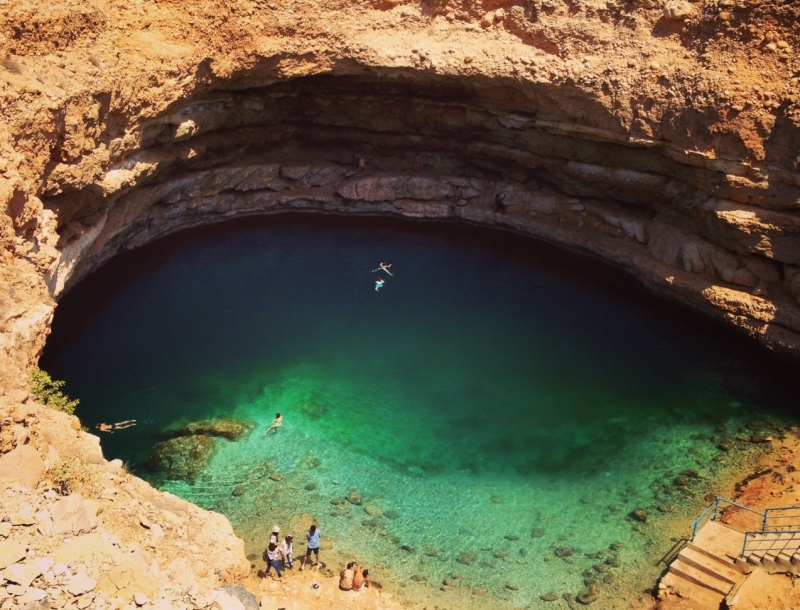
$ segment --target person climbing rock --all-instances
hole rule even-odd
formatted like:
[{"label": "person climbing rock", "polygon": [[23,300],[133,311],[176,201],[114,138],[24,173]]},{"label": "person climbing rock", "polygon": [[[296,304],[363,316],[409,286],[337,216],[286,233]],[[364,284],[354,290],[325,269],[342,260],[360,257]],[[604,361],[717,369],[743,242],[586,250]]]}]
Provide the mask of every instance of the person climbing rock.
[{"label": "person climbing rock", "polygon": [[115,423],[110,424],[104,423],[100,423],[96,424],[96,428],[103,432],[113,433],[114,431],[119,430],[125,429],[136,425],[136,420],[126,420],[126,421]]}]

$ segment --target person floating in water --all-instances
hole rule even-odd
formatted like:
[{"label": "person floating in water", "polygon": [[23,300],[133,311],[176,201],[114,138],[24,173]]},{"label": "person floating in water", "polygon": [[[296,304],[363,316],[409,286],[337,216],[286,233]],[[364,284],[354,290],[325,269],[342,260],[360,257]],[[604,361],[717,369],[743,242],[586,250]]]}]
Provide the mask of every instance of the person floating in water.
[{"label": "person floating in water", "polygon": [[385,282],[385,280],[383,280],[382,278],[377,280],[375,286],[375,290],[377,291],[384,286]]},{"label": "person floating in water", "polygon": [[96,424],[96,428],[103,432],[113,433],[114,431],[119,430],[125,429],[136,425],[136,419],[132,420],[128,420],[121,422],[109,424],[105,423],[100,423]]},{"label": "person floating in water", "polygon": [[371,271],[376,272],[381,270],[385,271],[388,275],[392,276],[393,275],[389,269],[392,265],[381,262],[378,268]]},{"label": "person floating in water", "polygon": [[282,426],[283,419],[281,413],[276,413],[276,416],[273,421],[270,427],[266,430],[265,435],[272,434],[276,433],[278,429]]}]

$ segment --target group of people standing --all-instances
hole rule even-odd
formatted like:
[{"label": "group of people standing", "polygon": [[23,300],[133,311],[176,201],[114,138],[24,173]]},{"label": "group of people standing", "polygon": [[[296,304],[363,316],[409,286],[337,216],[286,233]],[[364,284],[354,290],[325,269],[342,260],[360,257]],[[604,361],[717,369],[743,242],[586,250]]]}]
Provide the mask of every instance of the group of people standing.
[{"label": "group of people standing", "polygon": [[[267,557],[265,574],[265,578],[269,575],[272,568],[276,571],[279,581],[283,584],[282,569],[293,569],[293,538],[291,534],[285,536],[281,542],[280,537],[280,528],[276,524],[273,528],[266,553]],[[303,571],[310,556],[314,553],[317,569],[320,564],[319,556],[321,532],[316,525],[311,525],[306,535],[308,547],[299,571]]]}]

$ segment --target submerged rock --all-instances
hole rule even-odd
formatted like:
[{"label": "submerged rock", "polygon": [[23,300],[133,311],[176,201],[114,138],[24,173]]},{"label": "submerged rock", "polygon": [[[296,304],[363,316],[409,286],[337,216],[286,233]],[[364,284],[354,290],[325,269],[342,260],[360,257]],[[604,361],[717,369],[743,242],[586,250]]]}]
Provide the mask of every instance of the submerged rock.
[{"label": "submerged rock", "polygon": [[204,420],[187,424],[175,433],[176,436],[202,435],[216,437],[221,437],[230,440],[235,440],[249,433],[255,428],[255,424],[227,418],[215,420]]},{"label": "submerged rock", "polygon": [[558,594],[552,591],[540,596],[540,600],[547,602],[557,601],[559,598]]},{"label": "submerged rock", "polygon": [[647,522],[648,516],[648,512],[643,509],[636,509],[631,513],[631,517],[637,521],[642,522]]},{"label": "submerged rock", "polygon": [[541,528],[534,528],[531,533],[531,537],[534,538],[540,538],[544,536],[546,532],[545,529]]},{"label": "submerged rock", "polygon": [[247,489],[243,486],[237,486],[232,492],[232,496],[238,497],[244,495]]},{"label": "submerged rock", "polygon": [[583,604],[588,605],[596,601],[599,597],[598,589],[594,584],[577,595],[577,601]]},{"label": "submerged rock", "polygon": [[394,510],[390,510],[383,513],[385,517],[391,520],[395,520],[399,518],[399,516],[400,516],[398,512]]},{"label": "submerged rock", "polygon": [[213,438],[203,435],[192,435],[179,437],[157,443],[154,447],[145,466],[152,472],[163,472],[170,478],[183,478],[192,480],[196,478],[208,464],[216,447]]},{"label": "submerged rock", "polygon": [[380,509],[373,505],[368,505],[364,507],[364,511],[369,515],[371,516],[378,517],[382,516],[382,512]]},{"label": "submerged rock", "polygon": [[463,552],[458,555],[457,560],[461,564],[470,566],[476,563],[477,559],[477,554],[473,552]]}]

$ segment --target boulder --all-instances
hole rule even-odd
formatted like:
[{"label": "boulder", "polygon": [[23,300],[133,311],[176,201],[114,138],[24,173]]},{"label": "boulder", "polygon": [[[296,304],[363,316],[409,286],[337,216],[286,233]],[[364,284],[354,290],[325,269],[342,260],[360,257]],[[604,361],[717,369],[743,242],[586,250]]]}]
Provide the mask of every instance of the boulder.
[{"label": "boulder", "polygon": [[669,0],[664,6],[663,12],[665,19],[676,21],[683,21],[691,17],[693,13],[693,8],[691,4],[684,0]]},{"label": "boulder", "polygon": [[69,579],[66,589],[74,596],[82,595],[91,591],[96,587],[97,581],[86,574],[86,573],[80,572]]},{"label": "boulder", "polygon": [[590,587],[584,590],[576,596],[577,601],[584,605],[588,605],[592,603],[598,599],[599,595],[596,585],[591,585]]},{"label": "boulder", "polygon": [[97,589],[110,596],[115,596],[124,599],[129,599],[138,594],[145,597],[154,595],[159,589],[159,583],[155,581],[151,575],[140,566],[124,565],[114,567],[108,572],[102,575],[98,581]]},{"label": "boulder", "polygon": [[187,424],[176,433],[176,436],[202,435],[216,437],[221,437],[230,440],[235,440],[251,432],[256,426],[251,423],[227,418],[229,419],[209,420],[204,420]]},{"label": "boulder", "polygon": [[22,486],[31,489],[35,489],[45,470],[44,462],[37,451],[29,445],[21,445],[0,457],[0,481],[19,481]]},{"label": "boulder", "polygon": [[285,533],[293,533],[297,541],[305,542],[305,534],[309,529],[311,525],[316,523],[316,521],[312,515],[305,513],[300,513],[291,517],[289,524],[289,530]]},{"label": "boulder", "polygon": [[208,464],[215,450],[215,444],[214,439],[206,435],[195,435],[179,437],[157,443],[153,449],[146,466],[151,472],[165,472],[168,478],[174,479],[183,478],[192,480],[197,477]]},{"label": "boulder", "polygon": [[466,565],[474,565],[477,561],[477,554],[473,552],[461,552],[457,557],[457,562]]},{"label": "boulder", "polygon": [[241,602],[245,610],[259,610],[259,603],[255,596],[248,591],[242,585],[225,585],[216,590],[227,593],[231,597]]},{"label": "boulder", "polygon": [[37,564],[27,563],[16,563],[4,569],[3,576],[6,580],[24,587],[29,587],[35,579],[43,573]]},{"label": "boulder", "polygon": [[220,589],[217,589],[214,594],[214,599],[210,606],[210,610],[245,610],[244,604],[237,598]]},{"label": "boulder", "polygon": [[72,494],[57,501],[53,507],[52,514],[53,523],[52,526],[52,532],[56,534],[76,534],[87,533],[94,529],[97,525],[97,520],[92,518],[84,503],[83,497],[79,494]]},{"label": "boulder", "polygon": [[8,540],[0,543],[0,569],[3,569],[22,560],[26,557],[26,546],[14,540]]},{"label": "boulder", "polygon": [[[47,598],[47,594],[45,590],[38,588],[29,588],[24,594],[17,599],[18,604],[23,605],[38,602]],[[49,609],[49,603],[44,607]]]}]

